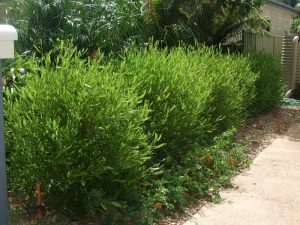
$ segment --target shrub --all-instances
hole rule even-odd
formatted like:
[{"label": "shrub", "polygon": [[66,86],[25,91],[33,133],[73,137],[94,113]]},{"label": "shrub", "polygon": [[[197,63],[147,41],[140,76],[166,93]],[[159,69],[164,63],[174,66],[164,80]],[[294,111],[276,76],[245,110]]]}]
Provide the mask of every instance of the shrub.
[{"label": "shrub", "polygon": [[108,52],[112,51],[116,52],[129,46],[132,41],[143,37],[142,26],[139,24],[142,23],[142,16],[140,10],[142,3],[137,0],[124,1],[120,0],[83,0],[79,1],[59,0],[54,1],[36,0],[13,0],[8,3],[8,15],[7,22],[14,25],[18,29],[20,38],[18,46],[19,53],[28,50],[37,50],[43,54],[53,49],[59,40],[73,40],[73,42],[78,48],[87,49],[90,55],[94,55],[99,48],[103,51]]},{"label": "shrub", "polygon": [[215,129],[217,135],[229,129],[240,126],[249,114],[249,109],[255,97],[255,81],[258,75],[252,71],[246,58],[242,55],[236,54],[222,54],[218,51],[214,51],[206,57],[203,57],[203,53],[199,52],[195,52],[195,61],[198,59],[197,65],[201,65],[201,68],[205,68],[201,74],[213,87],[213,92],[212,94],[214,99],[213,103],[214,110],[212,114],[213,119],[217,121]]},{"label": "shrub", "polygon": [[[221,133],[227,129],[240,124],[245,118],[247,114],[247,109],[250,105],[254,96],[254,84],[256,75],[251,72],[246,59],[240,56],[224,56],[220,54],[218,50],[213,50],[205,47],[197,49],[185,49],[184,47],[173,49],[169,52],[166,50],[161,51],[154,47],[148,50],[140,51],[131,51],[127,53],[120,67],[121,73],[125,75],[129,81],[130,85],[136,86],[140,94],[144,93],[143,102],[149,104],[151,110],[150,115],[151,119],[146,122],[146,129],[150,135],[157,134],[161,136],[161,142],[166,146],[161,150],[163,157],[170,156],[180,159],[188,149],[197,144],[209,144],[211,136]],[[244,75],[240,74],[243,70]]]},{"label": "shrub", "polygon": [[148,0],[146,18],[147,24],[154,37],[154,39],[162,42],[167,46],[178,46],[179,42],[195,45],[195,41],[209,45],[214,45],[225,44],[227,39],[231,37],[234,37],[245,28],[255,30],[259,32],[268,26],[266,21],[260,14],[260,9],[264,2],[263,0],[247,1],[207,1],[197,0],[193,1],[179,0],[174,1],[158,0]]},{"label": "shrub", "polygon": [[38,65],[35,61],[33,56],[30,60],[35,72],[28,73],[24,79],[26,84],[24,87],[16,88],[14,94],[7,93],[5,104],[6,132],[6,138],[9,154],[9,188],[18,192],[22,191],[28,194],[36,186],[37,182],[41,182],[45,204],[70,215],[81,215],[86,213],[109,212],[115,209],[121,209],[131,205],[140,198],[142,183],[150,177],[152,169],[146,164],[150,158],[154,146],[150,144],[142,126],[148,120],[149,108],[147,104],[140,104],[141,97],[136,94],[134,88],[125,86],[126,82],[122,77],[112,71],[112,67],[108,64],[104,67],[99,66],[100,62],[84,61],[80,59],[81,55],[74,50],[63,50],[56,60],[56,68],[50,67],[49,54],[42,59],[44,65]]},{"label": "shrub", "polygon": [[[205,117],[211,110],[209,103],[211,100],[211,88],[205,84],[204,80],[200,77],[196,77],[192,71],[196,70],[195,65],[188,62],[188,58],[183,49],[174,50],[169,54],[166,50],[162,51],[155,48],[149,50],[139,51],[132,51],[127,54],[121,66],[121,72],[125,75],[132,86],[137,86],[140,94],[144,93],[143,102],[149,104],[151,111],[149,115],[151,119],[145,123],[146,129],[150,136],[161,135],[161,143],[166,145],[161,151],[169,149],[173,151],[171,155],[178,157],[186,149],[199,140],[204,138],[206,134],[205,129],[209,132],[212,128],[210,124],[210,117]],[[167,154],[163,154],[163,159]]]},{"label": "shrub", "polygon": [[280,104],[283,96],[284,91],[283,78],[283,73],[280,61],[272,56],[265,53],[261,53],[257,54],[253,54],[249,55],[249,61],[251,66],[251,70],[258,74],[258,78],[257,78],[255,83],[256,89],[256,98],[253,104],[252,109],[254,113],[262,112],[268,110],[274,106]]}]

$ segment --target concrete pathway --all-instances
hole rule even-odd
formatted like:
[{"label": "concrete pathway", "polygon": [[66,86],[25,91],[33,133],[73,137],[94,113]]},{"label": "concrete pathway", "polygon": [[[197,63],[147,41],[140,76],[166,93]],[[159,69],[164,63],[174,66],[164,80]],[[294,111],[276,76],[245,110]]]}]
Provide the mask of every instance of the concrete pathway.
[{"label": "concrete pathway", "polygon": [[236,177],[233,182],[238,185],[238,189],[223,191],[221,194],[223,201],[220,205],[210,204],[206,205],[184,225],[300,225],[300,124],[295,124],[284,135],[277,139],[258,156],[254,161],[250,169],[244,173]]}]

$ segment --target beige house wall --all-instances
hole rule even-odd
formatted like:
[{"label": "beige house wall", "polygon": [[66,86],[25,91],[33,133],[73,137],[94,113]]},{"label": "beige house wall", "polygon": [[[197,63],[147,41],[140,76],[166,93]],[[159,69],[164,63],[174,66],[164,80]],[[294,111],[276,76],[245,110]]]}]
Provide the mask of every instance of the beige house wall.
[{"label": "beige house wall", "polygon": [[285,35],[285,34],[290,32],[291,28],[291,22],[293,18],[298,15],[296,13],[270,4],[266,4],[261,8],[262,10],[262,15],[266,17],[270,21],[271,25],[271,28],[270,33],[277,35]]}]

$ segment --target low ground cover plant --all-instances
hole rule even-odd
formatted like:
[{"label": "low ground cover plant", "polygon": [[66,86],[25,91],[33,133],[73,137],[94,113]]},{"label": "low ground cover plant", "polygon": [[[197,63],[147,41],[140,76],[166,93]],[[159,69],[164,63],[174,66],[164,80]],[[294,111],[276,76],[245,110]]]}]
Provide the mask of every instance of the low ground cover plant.
[{"label": "low ground cover plant", "polygon": [[[30,65],[32,69],[23,77],[21,86],[16,85],[13,93],[7,91],[5,100],[6,140],[9,155],[8,160],[9,188],[16,193],[21,193],[30,199],[30,192],[38,182],[42,184],[44,203],[49,207],[72,217],[77,216],[94,215],[104,224],[154,224],[161,213],[169,213],[181,209],[192,200],[203,197],[216,199],[219,187],[230,185],[230,177],[243,166],[247,164],[246,149],[234,142],[235,128],[239,127],[247,117],[275,105],[279,102],[281,92],[273,87],[282,88],[280,64],[277,60],[262,54],[257,56],[236,54],[221,54],[220,50],[199,46],[191,48],[185,46],[169,50],[161,50],[154,46],[144,50],[134,49],[125,52],[120,59],[105,60],[84,60],[80,51],[62,46],[56,59],[51,62],[51,52],[38,61],[34,56],[18,63]],[[272,66],[272,73],[267,71],[267,66]],[[261,85],[267,79],[270,85]],[[265,64],[259,63],[258,59],[265,60]]]}]

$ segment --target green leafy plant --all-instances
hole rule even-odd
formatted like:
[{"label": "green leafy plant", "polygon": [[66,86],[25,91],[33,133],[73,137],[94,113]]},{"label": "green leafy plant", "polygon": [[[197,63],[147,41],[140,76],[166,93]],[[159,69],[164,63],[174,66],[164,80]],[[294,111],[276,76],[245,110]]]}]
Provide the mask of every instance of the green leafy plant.
[{"label": "green leafy plant", "polygon": [[246,1],[220,1],[216,0],[212,1],[194,0],[190,1],[178,0],[173,1],[167,0],[148,0],[147,3],[148,13],[146,17],[147,24],[149,24],[155,39],[161,41],[168,46],[178,45],[181,42],[192,44],[196,42],[205,43],[209,45],[217,45],[223,43],[229,38],[234,36],[244,28],[258,30],[267,26],[267,22],[260,16],[260,7],[264,4],[264,0]]},{"label": "green leafy plant", "polygon": [[81,61],[81,54],[74,49],[61,47],[60,55],[56,59],[56,68],[50,66],[50,53],[44,57],[42,66],[36,62],[34,56],[29,60],[36,70],[28,73],[25,78],[26,85],[15,89],[14,93],[7,93],[5,104],[6,132],[6,142],[9,155],[9,186],[12,191],[28,194],[36,187],[37,182],[41,182],[45,204],[69,215],[77,216],[102,212],[102,216],[115,210],[121,210],[133,205],[141,198],[143,184],[151,176],[155,168],[149,166],[148,162],[152,155],[155,140],[150,143],[147,136],[144,132],[142,125],[148,120],[149,108],[148,104],[140,104],[142,96],[137,95],[133,87],[126,86],[126,81],[118,74],[112,71],[112,66],[100,67],[101,61]]},{"label": "green leafy plant", "polygon": [[299,33],[300,29],[299,31],[300,25],[300,18],[298,17],[297,17],[293,19],[292,24],[291,32],[294,33]]},{"label": "green leafy plant", "polygon": [[[155,134],[161,135],[161,143],[167,145],[162,149],[171,149],[175,152],[171,155],[180,157],[186,148],[189,148],[191,144],[197,143],[198,140],[206,136],[205,130],[206,128],[208,133],[211,129],[209,122],[210,118],[205,116],[212,110],[209,104],[211,98],[210,94],[212,90],[205,83],[202,77],[198,77],[192,72],[196,70],[195,64],[188,63],[189,59],[183,48],[173,51],[169,54],[166,50],[161,51],[155,47],[149,50],[139,51],[129,51],[126,55],[120,69],[123,75],[127,77],[129,84],[137,87],[140,94],[144,94],[143,103],[149,104],[151,110],[150,115],[151,120],[145,123],[146,129],[150,136],[155,137]],[[163,154],[163,158],[167,155]]]},{"label": "green leafy plant", "polygon": [[97,57],[98,48],[108,53],[112,51],[116,52],[122,49],[129,47],[131,43],[142,35],[140,23],[142,22],[141,12],[140,11],[141,5],[140,1],[136,0],[125,1],[119,0],[97,0],[93,1],[85,0],[78,1],[62,0],[51,1],[41,0],[13,0],[7,5],[9,6],[7,22],[13,24],[18,29],[20,38],[19,42],[19,52],[38,49],[41,54],[46,53],[54,48],[57,43],[62,40],[73,40],[73,43],[79,48],[88,50],[89,55]]},{"label": "green leafy plant", "polygon": [[160,151],[163,157],[170,156],[180,160],[184,156],[186,151],[194,145],[203,144],[208,144],[210,137],[220,133],[234,126],[238,126],[247,116],[247,110],[250,106],[255,95],[255,88],[254,84],[256,76],[250,69],[247,59],[240,56],[230,56],[223,55],[216,49],[210,49],[205,47],[195,48],[177,48],[170,51],[165,50],[161,51],[156,47],[152,47],[148,50],[141,51],[137,50],[129,51],[124,57],[123,61],[118,69],[128,79],[129,85],[136,86],[140,94],[144,94],[143,102],[149,104],[151,110],[150,115],[150,120],[146,122],[146,131],[155,138],[155,134],[161,135],[161,143],[166,145]]},{"label": "green leafy plant", "polygon": [[279,105],[282,99],[285,90],[283,82],[283,72],[280,61],[279,59],[267,54],[263,53],[258,53],[260,54],[255,54],[249,55],[249,61],[251,66],[251,70],[258,74],[258,76],[255,84],[256,90],[256,98],[253,104],[252,109],[256,112],[262,112],[268,110],[274,106]]},{"label": "green leafy plant", "polygon": [[[220,188],[225,187],[231,187],[231,178],[235,173],[248,165],[248,160],[246,154],[246,150],[243,146],[236,144],[235,139],[236,129],[230,129],[214,139],[213,143],[208,147],[197,147],[188,153],[183,161],[179,164],[175,165],[164,173],[158,182],[158,187],[155,195],[158,201],[162,203],[164,207],[163,210],[168,213],[169,213],[175,210],[184,210],[184,206],[200,198],[205,198],[213,200],[217,198]],[[232,166],[230,160],[230,154],[235,165]]]}]

